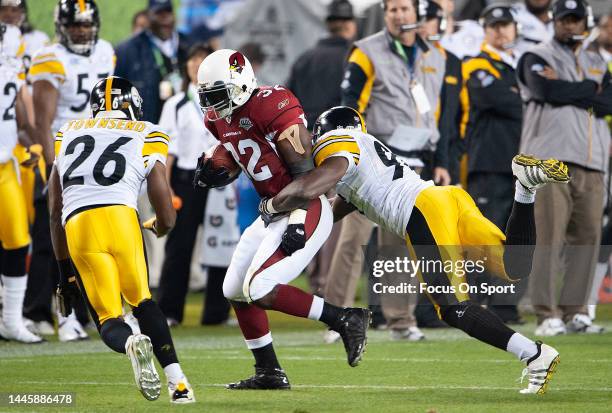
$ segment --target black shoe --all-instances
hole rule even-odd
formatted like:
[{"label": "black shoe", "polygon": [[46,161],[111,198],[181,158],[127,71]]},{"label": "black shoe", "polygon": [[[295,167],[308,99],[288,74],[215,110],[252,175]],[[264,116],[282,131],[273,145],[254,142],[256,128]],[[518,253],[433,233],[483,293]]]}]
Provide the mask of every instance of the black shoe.
[{"label": "black shoe", "polygon": [[369,326],[371,313],[368,309],[358,308],[345,308],[337,324],[331,329],[339,333],[343,341],[347,356],[348,364],[352,367],[357,366],[361,360],[362,355],[365,350],[367,342],[367,338],[366,334]]},{"label": "black shoe", "polygon": [[281,369],[277,368],[263,368],[255,366],[255,374],[251,377],[236,383],[231,383],[225,386],[227,389],[238,390],[289,390],[291,387],[285,372]]}]

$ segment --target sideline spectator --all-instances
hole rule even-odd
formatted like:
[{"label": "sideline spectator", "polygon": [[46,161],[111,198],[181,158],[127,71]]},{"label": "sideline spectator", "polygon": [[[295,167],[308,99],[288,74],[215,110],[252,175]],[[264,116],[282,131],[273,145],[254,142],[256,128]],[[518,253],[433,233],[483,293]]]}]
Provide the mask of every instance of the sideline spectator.
[{"label": "sideline spectator", "polygon": [[347,0],[334,0],[329,6],[326,21],[329,36],[322,39],[311,49],[302,54],[293,65],[287,85],[300,101],[304,109],[309,129],[311,129],[320,114],[331,107],[341,105],[341,91],[340,86],[343,77],[347,53],[356,34],[356,25],[351,3]]},{"label": "sideline spectator", "polygon": [[[167,237],[164,250],[164,258],[157,296],[158,304],[165,315],[170,326],[180,324],[183,320],[185,301],[189,283],[191,262],[197,233],[204,217],[208,190],[197,191],[193,190],[193,180],[197,162],[197,154],[204,152],[216,144],[216,140],[204,126],[202,121],[203,115],[199,105],[197,89],[197,73],[200,63],[213,51],[204,43],[193,45],[187,57],[185,85],[183,91],[172,97],[165,104],[158,124],[168,132],[171,139],[166,167],[177,214],[176,225]],[[208,272],[208,286],[212,286],[217,278],[223,279],[226,268],[211,268]],[[207,295],[215,292],[207,287]],[[222,290],[217,291],[222,297]]]},{"label": "sideline spectator", "polygon": [[118,45],[116,50],[117,58],[116,75],[130,80],[141,93],[143,100],[144,120],[156,123],[159,119],[163,103],[175,93],[181,90],[182,79],[179,70],[185,61],[187,44],[186,38],[175,30],[175,18],[171,0],[149,0],[148,15],[150,23],[149,29],[133,36],[124,42]]},{"label": "sideline spectator", "polygon": [[[520,151],[545,159],[554,157],[568,164],[572,180],[567,186],[548,186],[539,191],[535,206],[538,248],[535,255],[530,283],[531,298],[537,317],[536,335],[548,336],[572,332],[600,332],[602,328],[593,324],[587,314],[586,304],[593,276],[600,239],[604,186],[604,174],[607,168],[611,134],[603,117],[612,113],[612,89],[606,64],[599,54],[581,48],[590,18],[586,0],[561,0],[553,5],[554,38],[533,48],[522,57],[518,67],[519,83],[525,107]],[[559,300],[556,299],[556,285],[563,261],[558,258],[565,257],[565,274]]]},{"label": "sideline spectator", "polygon": [[[522,101],[519,93],[515,70],[517,61],[513,48],[517,35],[517,25],[510,6],[499,4],[492,4],[483,11],[481,21],[484,27],[485,38],[480,55],[464,62],[463,67],[465,85],[469,99],[469,119],[466,130],[466,137],[468,168],[468,191],[485,217],[489,219],[503,231],[510,216],[513,203],[514,179],[511,167],[512,159],[518,152],[521,134],[522,116]],[[489,308],[508,324],[521,322],[516,303],[516,298],[523,294],[527,284],[521,280],[516,287],[522,292],[509,295],[501,294],[487,297]],[[486,282],[495,285],[507,284],[496,277],[485,276]]]}]

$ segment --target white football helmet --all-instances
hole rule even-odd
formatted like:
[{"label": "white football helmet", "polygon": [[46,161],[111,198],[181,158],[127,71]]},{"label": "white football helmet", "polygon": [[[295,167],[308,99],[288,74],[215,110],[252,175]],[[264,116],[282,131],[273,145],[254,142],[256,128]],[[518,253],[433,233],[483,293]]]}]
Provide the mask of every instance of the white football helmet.
[{"label": "white football helmet", "polygon": [[246,103],[257,86],[257,82],[250,62],[242,53],[229,49],[220,49],[206,57],[199,67],[197,76],[199,100],[201,108],[205,112],[207,119],[214,121],[230,116],[235,110]]}]

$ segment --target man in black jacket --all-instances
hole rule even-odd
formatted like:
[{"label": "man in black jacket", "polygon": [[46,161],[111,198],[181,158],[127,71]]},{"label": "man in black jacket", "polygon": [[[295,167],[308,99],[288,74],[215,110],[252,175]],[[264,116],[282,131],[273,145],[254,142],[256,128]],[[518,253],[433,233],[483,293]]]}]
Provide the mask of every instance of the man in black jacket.
[{"label": "man in black jacket", "polygon": [[330,36],[319,41],[315,47],[307,51],[297,59],[292,68],[287,85],[301,102],[310,128],[321,113],[331,107],[341,105],[341,90],[340,86],[344,73],[344,66],[346,62],[346,55],[356,34],[356,25],[351,3],[347,0],[333,0],[329,7],[326,22]]},{"label": "man in black jacket", "polygon": [[[468,191],[484,215],[503,230],[512,210],[514,183],[511,167],[511,160],[518,152],[521,133],[522,113],[522,103],[519,93],[516,77],[516,57],[513,50],[517,35],[516,24],[509,6],[494,4],[483,10],[481,17],[485,32],[485,40],[479,55],[463,63],[463,77],[469,101],[469,116],[465,136],[467,146],[468,166]],[[523,294],[515,294],[511,297],[483,297],[489,300],[490,308],[506,322],[519,322],[520,318],[515,304],[516,298]],[[492,278],[489,282],[496,283]]]},{"label": "man in black jacket", "polygon": [[159,119],[164,101],[180,90],[182,81],[179,71],[185,60],[188,46],[184,36],[175,31],[175,18],[171,0],[149,0],[148,16],[150,21],[150,27],[118,45],[116,50],[117,60],[115,71],[116,75],[130,80],[137,89],[141,91],[143,102],[144,120],[156,123]]}]

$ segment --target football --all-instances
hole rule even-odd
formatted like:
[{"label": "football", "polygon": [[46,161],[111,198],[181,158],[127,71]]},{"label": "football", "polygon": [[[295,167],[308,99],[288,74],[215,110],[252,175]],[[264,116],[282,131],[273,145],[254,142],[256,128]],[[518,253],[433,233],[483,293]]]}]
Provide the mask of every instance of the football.
[{"label": "football", "polygon": [[213,168],[215,169],[223,167],[228,171],[231,177],[233,177],[240,172],[240,167],[231,154],[222,144],[218,144],[207,150],[205,154],[205,158],[211,160]]}]

